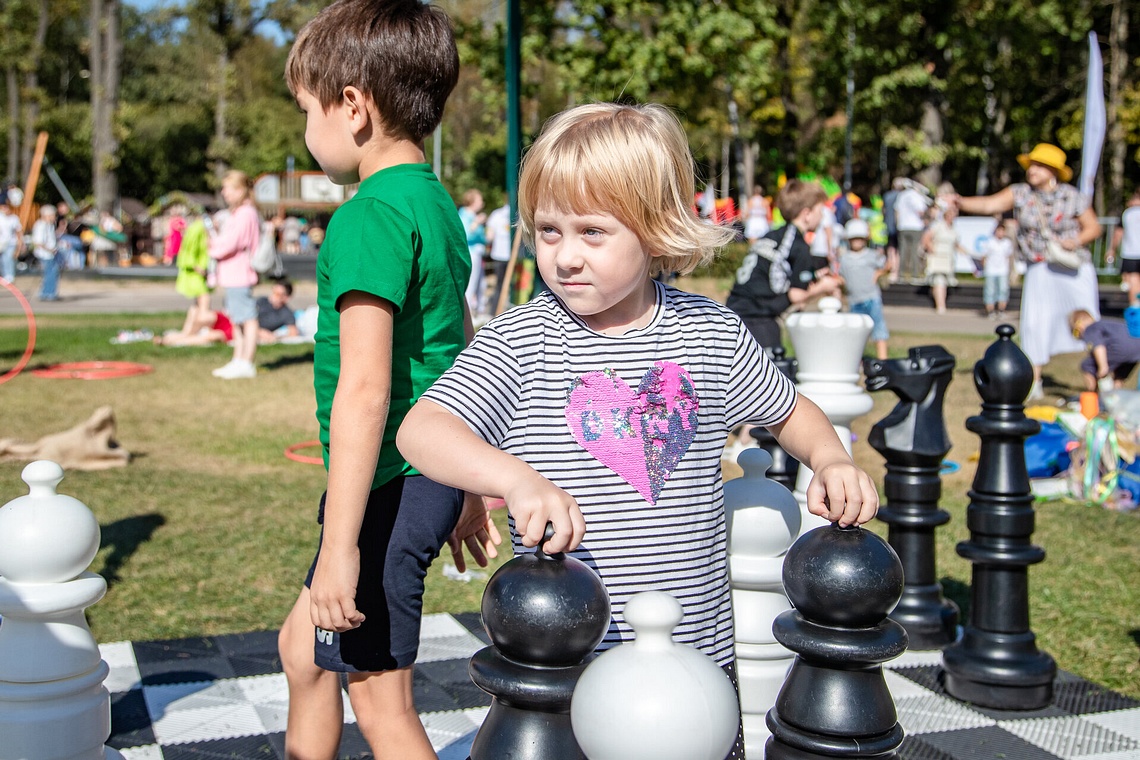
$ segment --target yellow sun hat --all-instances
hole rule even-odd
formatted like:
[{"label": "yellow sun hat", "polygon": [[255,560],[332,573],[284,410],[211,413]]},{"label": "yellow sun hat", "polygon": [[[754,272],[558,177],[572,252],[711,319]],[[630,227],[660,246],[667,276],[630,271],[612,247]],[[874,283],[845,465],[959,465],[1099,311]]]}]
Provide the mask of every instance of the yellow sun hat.
[{"label": "yellow sun hat", "polygon": [[1053,170],[1062,182],[1068,182],[1072,177],[1072,169],[1066,165],[1066,156],[1062,148],[1046,143],[1038,143],[1029,154],[1022,154],[1018,156],[1018,162],[1024,169],[1028,169],[1030,163],[1037,163],[1045,166]]}]

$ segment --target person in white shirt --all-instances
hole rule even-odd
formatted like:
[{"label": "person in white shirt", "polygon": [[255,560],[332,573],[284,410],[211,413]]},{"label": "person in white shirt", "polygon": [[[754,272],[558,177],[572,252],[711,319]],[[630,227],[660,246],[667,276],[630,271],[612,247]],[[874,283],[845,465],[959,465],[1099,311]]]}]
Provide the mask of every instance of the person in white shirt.
[{"label": "person in white shirt", "polygon": [[895,203],[894,210],[899,241],[900,279],[911,284],[925,284],[925,263],[922,251],[922,239],[925,228],[925,214],[930,202],[929,197],[912,180],[907,180],[905,188],[899,193]]},{"label": "person in white shirt", "polygon": [[50,204],[45,204],[40,211],[40,219],[33,225],[32,234],[33,253],[40,265],[43,273],[40,292],[38,297],[40,301],[53,301],[58,300],[59,267],[56,230],[57,216],[56,208]]},{"label": "person in white shirt", "polygon": [[810,246],[813,265],[813,269],[819,274],[827,272],[833,273],[837,271],[836,253],[839,242],[842,238],[842,227],[838,224],[836,216],[832,208],[826,202],[821,208],[821,219],[815,230]]},{"label": "person in white shirt", "polygon": [[1137,306],[1137,298],[1140,294],[1140,190],[1137,190],[1130,198],[1124,211],[1121,216],[1121,223],[1114,233],[1110,254],[1118,250],[1120,254],[1120,270],[1122,282],[1128,285],[1129,306]]},{"label": "person in white shirt", "polygon": [[16,256],[23,242],[23,229],[18,216],[14,211],[13,206],[5,199],[0,205],[0,277],[10,283],[14,282]]},{"label": "person in white shirt", "polygon": [[505,281],[511,250],[511,209],[508,204],[504,204],[490,213],[487,219],[485,227],[489,248],[489,257],[492,263],[496,283],[490,303],[483,311],[492,316],[498,315],[498,306]]}]

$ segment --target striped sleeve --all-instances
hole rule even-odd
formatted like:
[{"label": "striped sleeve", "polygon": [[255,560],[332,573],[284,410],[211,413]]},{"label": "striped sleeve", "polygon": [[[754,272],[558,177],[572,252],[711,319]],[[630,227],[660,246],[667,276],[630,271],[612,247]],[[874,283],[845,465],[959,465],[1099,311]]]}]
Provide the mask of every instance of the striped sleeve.
[{"label": "striped sleeve", "polygon": [[484,327],[460,354],[451,368],[442,375],[422,396],[440,405],[463,420],[479,437],[499,448],[516,414],[520,397],[521,381],[520,367],[507,336],[489,327]]},{"label": "striped sleeve", "polygon": [[746,423],[768,426],[782,422],[793,412],[797,399],[797,392],[793,383],[768,358],[753,338],[741,324],[737,330],[735,351],[732,362],[732,376],[726,398],[726,422],[730,428]]}]

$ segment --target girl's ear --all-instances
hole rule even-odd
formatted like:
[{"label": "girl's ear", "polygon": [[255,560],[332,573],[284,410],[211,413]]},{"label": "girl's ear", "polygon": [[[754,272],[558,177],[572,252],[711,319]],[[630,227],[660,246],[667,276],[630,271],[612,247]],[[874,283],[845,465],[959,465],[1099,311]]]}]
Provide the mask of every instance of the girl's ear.
[{"label": "girl's ear", "polygon": [[345,86],[342,92],[342,107],[349,122],[350,130],[357,135],[369,125],[371,117],[368,108],[368,100],[364,93],[354,86]]}]

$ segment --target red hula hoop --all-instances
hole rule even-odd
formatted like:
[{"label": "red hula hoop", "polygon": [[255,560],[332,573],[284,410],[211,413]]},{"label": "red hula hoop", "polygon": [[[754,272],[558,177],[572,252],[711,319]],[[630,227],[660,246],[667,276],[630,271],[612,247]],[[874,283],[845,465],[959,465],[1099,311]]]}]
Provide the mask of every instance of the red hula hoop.
[{"label": "red hula hoop", "polygon": [[95,380],[119,378],[145,374],[153,371],[152,365],[131,362],[117,361],[92,361],[54,364],[46,368],[33,370],[32,374],[38,377],[54,379],[72,379]]},{"label": "red hula hoop", "polygon": [[324,465],[323,457],[316,457],[295,453],[299,450],[321,446],[320,440],[311,440],[290,445],[284,449],[284,453],[285,457],[293,461],[308,464],[315,464]]},{"label": "red hula hoop", "polygon": [[14,367],[0,376],[0,384],[4,383],[18,375],[24,368],[30,359],[34,350],[36,338],[36,323],[32,309],[28,301],[18,289],[11,283],[0,277],[0,282],[19,302],[24,312],[28,327],[28,336],[26,346],[22,356]]}]

